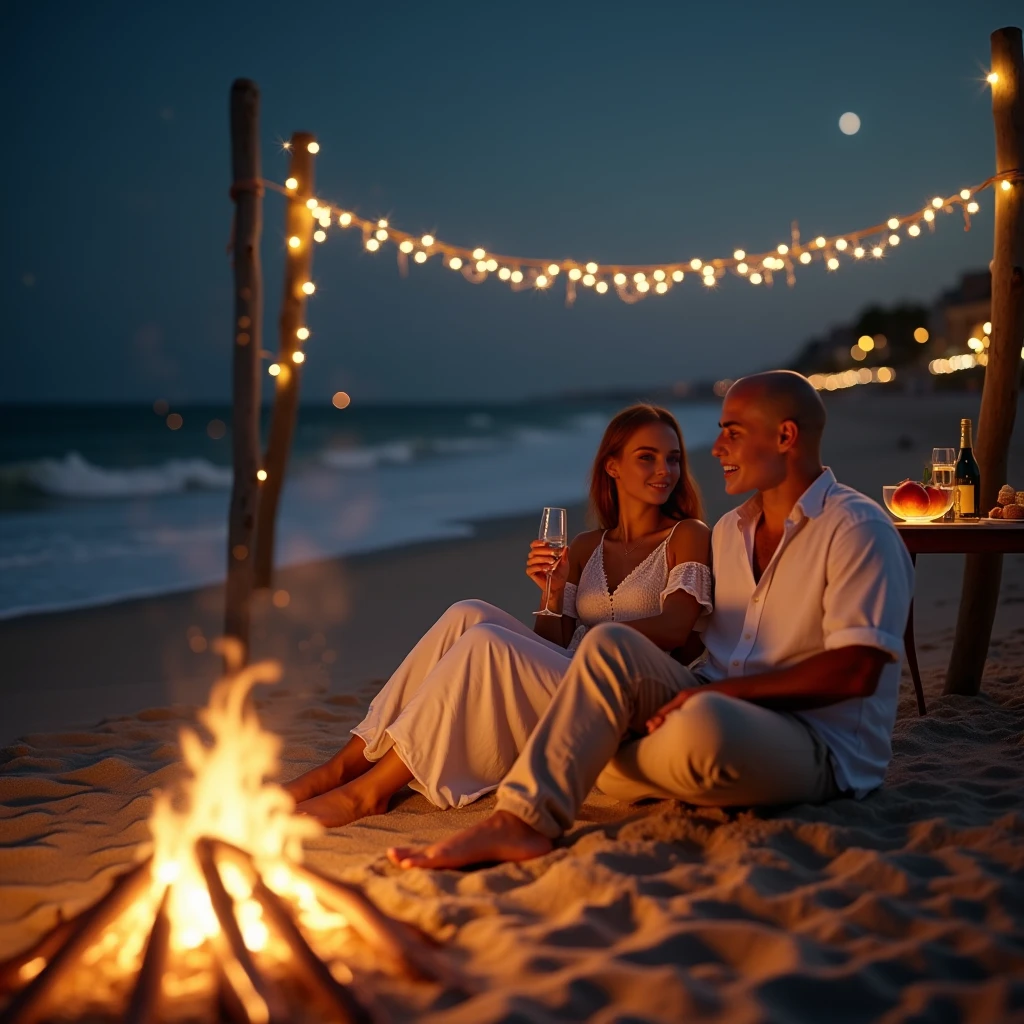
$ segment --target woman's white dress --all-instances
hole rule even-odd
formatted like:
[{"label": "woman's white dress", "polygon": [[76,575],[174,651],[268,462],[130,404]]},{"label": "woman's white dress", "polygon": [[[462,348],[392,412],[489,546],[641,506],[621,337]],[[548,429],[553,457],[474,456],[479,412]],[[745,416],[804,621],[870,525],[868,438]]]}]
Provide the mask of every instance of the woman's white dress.
[{"label": "woman's white dress", "polygon": [[578,585],[566,584],[562,613],[579,621],[568,650],[542,638],[509,614],[483,601],[461,601],[449,608],[426,633],[373,700],[365,719],[351,731],[364,740],[367,760],[378,760],[393,746],[414,777],[410,785],[440,808],[464,806],[497,787],[512,765],[547,706],[586,630],[602,622],[635,620],[659,615],[666,597],[679,589],[691,594],[708,614],[712,607],[710,571],[706,565],[690,561],[668,568],[668,547],[671,534],[610,593],[604,566],[604,535],[583,569]]}]

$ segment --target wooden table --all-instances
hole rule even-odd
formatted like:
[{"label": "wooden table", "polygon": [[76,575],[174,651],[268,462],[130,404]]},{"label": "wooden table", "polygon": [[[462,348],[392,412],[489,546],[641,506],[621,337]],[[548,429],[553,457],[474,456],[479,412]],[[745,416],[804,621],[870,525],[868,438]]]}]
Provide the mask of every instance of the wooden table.
[{"label": "wooden table", "polygon": [[[897,529],[903,539],[915,565],[918,554],[931,554],[1024,553],[1024,520],[1002,523],[997,520],[980,520],[973,522],[941,522],[922,524],[896,523]],[[912,601],[905,634],[905,644],[908,662],[915,688],[920,715],[925,715],[926,710],[917,659],[914,635],[914,614]]]}]

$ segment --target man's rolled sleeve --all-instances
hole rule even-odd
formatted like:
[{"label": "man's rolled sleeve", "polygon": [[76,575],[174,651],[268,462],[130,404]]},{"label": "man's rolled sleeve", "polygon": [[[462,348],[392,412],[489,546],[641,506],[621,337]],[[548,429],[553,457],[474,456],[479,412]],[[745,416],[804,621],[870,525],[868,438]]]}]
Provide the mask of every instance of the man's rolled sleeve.
[{"label": "man's rolled sleeve", "polygon": [[823,600],[823,632],[825,649],[834,649],[849,646],[869,646],[885,651],[896,661],[902,657],[904,649],[903,638],[913,594],[913,567],[904,543],[891,523],[878,519],[867,519],[851,523],[846,529],[837,532],[830,547],[827,565],[827,579]]}]

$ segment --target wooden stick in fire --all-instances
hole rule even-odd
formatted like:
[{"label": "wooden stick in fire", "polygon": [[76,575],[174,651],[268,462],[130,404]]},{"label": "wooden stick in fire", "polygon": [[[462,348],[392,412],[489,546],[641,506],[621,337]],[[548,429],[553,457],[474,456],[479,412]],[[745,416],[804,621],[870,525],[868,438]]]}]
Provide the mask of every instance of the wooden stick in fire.
[{"label": "wooden stick in fire", "polygon": [[170,886],[164,890],[150,933],[142,962],[124,1019],[127,1024],[152,1024],[157,1020],[162,992],[162,985],[168,953],[171,927],[167,908]]},{"label": "wooden stick in fire", "polygon": [[31,978],[26,976],[26,968],[36,960],[49,961],[55,952],[64,943],[74,927],[80,914],[69,918],[58,917],[57,923],[31,946],[0,964],[0,995],[5,995],[23,986]]},{"label": "wooden stick in fire", "polygon": [[206,881],[213,909],[220,925],[217,941],[223,970],[243,1006],[252,1024],[268,1024],[272,1021],[287,1021],[286,1007],[281,996],[262,974],[245,944],[234,913],[234,901],[224,886],[215,861],[213,840],[204,838],[196,842],[196,856]]},{"label": "wooden stick in fire", "polygon": [[150,882],[151,856],[117,878],[109,891],[99,900],[75,919],[64,943],[56,950],[44,969],[14,997],[4,1012],[4,1024],[29,1024],[40,1019],[40,1012],[45,1001],[66,969],[73,965],[99,936],[105,927],[117,918],[141,893]]}]

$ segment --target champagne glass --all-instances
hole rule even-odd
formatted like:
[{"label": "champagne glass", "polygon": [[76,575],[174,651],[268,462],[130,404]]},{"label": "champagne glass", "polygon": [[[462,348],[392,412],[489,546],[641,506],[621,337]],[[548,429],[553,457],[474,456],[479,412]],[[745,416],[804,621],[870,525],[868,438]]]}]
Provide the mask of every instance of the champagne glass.
[{"label": "champagne glass", "polygon": [[[559,556],[567,544],[567,533],[566,512],[565,508],[551,507],[544,507],[537,537],[548,546],[555,550]],[[542,609],[532,614],[542,616],[558,616],[558,613],[548,610],[550,596],[551,570],[547,574]]]},{"label": "champagne glass", "polygon": [[[942,447],[932,449],[932,468],[931,483],[935,486],[946,488],[952,488],[954,484],[956,455],[956,450],[948,447]],[[954,514],[952,509],[941,518],[945,520],[952,520]]]}]

